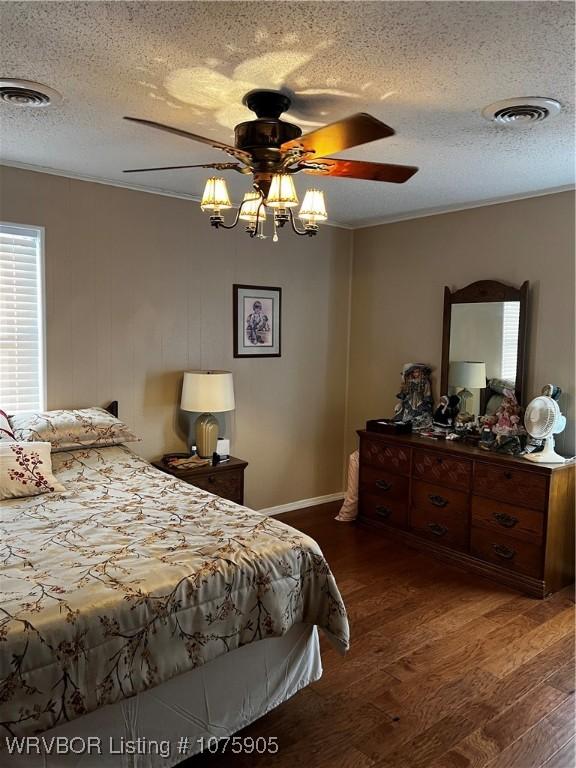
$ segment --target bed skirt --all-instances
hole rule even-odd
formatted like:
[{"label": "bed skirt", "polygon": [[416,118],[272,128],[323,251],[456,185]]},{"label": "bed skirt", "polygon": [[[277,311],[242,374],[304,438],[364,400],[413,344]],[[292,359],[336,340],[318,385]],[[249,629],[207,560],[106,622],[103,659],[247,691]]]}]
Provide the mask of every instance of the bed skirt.
[{"label": "bed skirt", "polygon": [[[15,749],[2,751],[3,764],[8,768],[171,768],[192,755],[215,745],[215,740],[230,736],[285,701],[302,688],[320,678],[322,672],[317,629],[313,626],[297,624],[282,637],[265,639],[239,648],[131,698],[106,706],[63,725],[50,729],[39,736],[38,754],[32,737],[9,740]],[[19,746],[28,754],[16,754]],[[65,737],[59,741],[51,737]]]}]

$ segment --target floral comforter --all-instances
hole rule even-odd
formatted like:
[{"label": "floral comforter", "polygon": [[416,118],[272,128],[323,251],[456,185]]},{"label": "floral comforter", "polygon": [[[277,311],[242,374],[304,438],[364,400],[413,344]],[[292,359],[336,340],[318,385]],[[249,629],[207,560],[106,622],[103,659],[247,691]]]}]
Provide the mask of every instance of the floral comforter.
[{"label": "floral comforter", "polygon": [[342,652],[348,647],[348,627],[345,609],[332,574],[317,544],[312,539],[280,522],[190,486],[159,471],[123,446],[54,453],[53,470],[67,491],[0,502],[0,725],[4,735],[29,735],[141,692],[242,645],[285,633],[293,624],[303,622],[319,625]]}]

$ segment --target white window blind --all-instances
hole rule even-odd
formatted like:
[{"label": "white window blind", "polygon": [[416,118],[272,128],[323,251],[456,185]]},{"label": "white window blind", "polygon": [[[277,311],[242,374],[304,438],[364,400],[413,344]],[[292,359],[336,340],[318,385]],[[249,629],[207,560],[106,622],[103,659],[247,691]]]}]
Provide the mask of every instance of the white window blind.
[{"label": "white window blind", "polygon": [[516,376],[519,322],[520,304],[519,300],[510,302],[504,302],[503,312],[502,343],[501,378],[510,381],[514,381]]},{"label": "white window blind", "polygon": [[5,224],[0,224],[0,408],[8,412],[32,410],[41,410],[45,407],[44,398],[44,352],[41,229]]}]

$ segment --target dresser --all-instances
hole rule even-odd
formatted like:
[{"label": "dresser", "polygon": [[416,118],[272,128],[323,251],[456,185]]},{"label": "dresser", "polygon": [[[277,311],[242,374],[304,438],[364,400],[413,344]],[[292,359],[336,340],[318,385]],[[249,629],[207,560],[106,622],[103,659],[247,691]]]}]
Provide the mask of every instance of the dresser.
[{"label": "dresser", "polygon": [[381,530],[383,534],[395,536],[443,560],[459,565],[534,596],[541,598],[574,581],[574,495],[575,461],[560,465],[536,464],[521,458],[492,453],[454,441],[440,441],[413,435],[382,435],[362,430],[358,432],[360,439],[359,521]]},{"label": "dresser", "polygon": [[173,476],[199,488],[241,505],[244,503],[244,472],[249,463],[235,457],[231,457],[226,461],[214,466],[209,465],[197,468],[187,469],[168,467],[161,461],[153,462],[153,466]]}]

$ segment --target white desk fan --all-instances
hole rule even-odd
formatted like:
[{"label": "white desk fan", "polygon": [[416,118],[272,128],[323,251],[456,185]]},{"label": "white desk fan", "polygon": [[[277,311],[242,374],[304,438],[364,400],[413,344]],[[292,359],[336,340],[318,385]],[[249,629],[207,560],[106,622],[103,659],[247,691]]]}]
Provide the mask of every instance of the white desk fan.
[{"label": "white desk fan", "polygon": [[565,459],[555,452],[555,444],[554,435],[562,432],[566,426],[566,417],[561,414],[559,406],[555,399],[546,395],[540,395],[533,399],[526,408],[524,420],[526,430],[533,438],[544,440],[544,447],[542,451],[526,454],[524,458],[533,462],[552,463],[564,463]]}]

